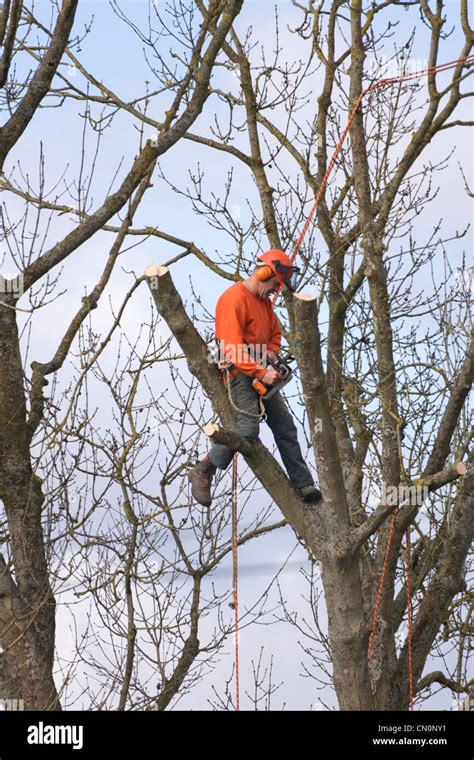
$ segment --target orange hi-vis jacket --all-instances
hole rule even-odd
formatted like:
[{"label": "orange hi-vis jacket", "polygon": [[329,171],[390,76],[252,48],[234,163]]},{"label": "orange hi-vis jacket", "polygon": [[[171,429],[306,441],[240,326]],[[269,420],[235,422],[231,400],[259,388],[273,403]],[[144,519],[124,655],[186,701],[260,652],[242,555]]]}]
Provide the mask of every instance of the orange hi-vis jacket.
[{"label": "orange hi-vis jacket", "polygon": [[279,352],[281,344],[281,331],[270,300],[260,298],[252,294],[242,282],[238,282],[230,287],[222,294],[217,302],[215,332],[221,351],[238,370],[250,376],[260,378],[265,374],[266,368],[259,363],[267,351]]}]

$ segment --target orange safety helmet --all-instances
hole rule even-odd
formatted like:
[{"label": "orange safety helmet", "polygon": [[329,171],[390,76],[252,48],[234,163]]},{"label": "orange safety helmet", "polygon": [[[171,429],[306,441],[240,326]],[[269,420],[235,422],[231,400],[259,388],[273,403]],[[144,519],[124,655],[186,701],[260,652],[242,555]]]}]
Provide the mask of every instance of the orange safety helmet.
[{"label": "orange safety helmet", "polygon": [[279,249],[271,249],[258,256],[259,268],[256,273],[257,280],[264,281],[269,279],[273,276],[276,276],[280,284],[286,286],[290,291],[294,292],[296,288],[296,279],[299,268],[295,266],[285,252]]}]

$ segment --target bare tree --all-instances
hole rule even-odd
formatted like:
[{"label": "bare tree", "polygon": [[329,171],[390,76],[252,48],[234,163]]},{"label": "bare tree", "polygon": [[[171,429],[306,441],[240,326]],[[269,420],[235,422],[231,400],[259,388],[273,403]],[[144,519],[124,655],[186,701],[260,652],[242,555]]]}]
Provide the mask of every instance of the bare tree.
[{"label": "bare tree", "polygon": [[[201,412],[196,381],[190,383],[173,367],[178,359],[168,338],[159,343],[160,324],[154,320],[141,330],[134,344],[116,322],[120,337],[115,342],[106,336],[107,351],[116,351],[116,361],[108,371],[102,365],[104,351],[95,345],[91,330],[81,340],[82,365],[69,396],[68,422],[53,418],[45,425],[49,435],[56,435],[55,446],[41,456],[49,520],[55,527],[47,542],[54,591],[67,615],[62,615],[72,628],[73,646],[58,658],[62,679],[62,700],[65,705],[87,704],[95,709],[165,710],[172,701],[174,707],[210,671],[225,643],[232,637],[234,621],[229,609],[231,584],[213,573],[231,553],[231,513],[228,489],[223,478],[213,509],[191,506],[183,474],[195,449]],[[241,519],[239,546],[282,527],[284,521],[269,521],[269,509],[260,509],[249,519]],[[95,403],[103,397],[112,408],[108,421],[96,420]],[[262,603],[247,611],[245,626],[262,617]],[[154,388],[157,367],[164,387],[157,393]],[[51,403],[64,414],[64,403],[52,396]],[[202,624],[207,617],[216,621],[212,628]],[[91,622],[85,627],[80,623],[87,615]],[[249,496],[239,506],[243,513]]]},{"label": "bare tree", "polygon": [[[341,709],[405,709],[409,703],[407,599],[404,583],[407,528],[412,532],[410,596],[413,613],[412,669],[416,696],[421,702],[435,685],[461,695],[470,691],[466,666],[473,610],[466,556],[472,539],[472,432],[467,401],[473,375],[470,270],[451,271],[447,247],[461,246],[468,226],[445,235],[437,223],[420,242],[418,219],[428,213],[451,154],[432,153],[439,136],[471,125],[464,114],[470,68],[461,61],[442,81],[434,72],[424,81],[374,91],[365,99],[351,128],[350,145],[340,155],[301,251],[302,283],[319,295],[286,298],[281,318],[288,345],[298,360],[301,382],[292,401],[312,445],[324,500],[318,511],[304,506],[269,449],[236,438],[229,432],[234,416],[217,369],[207,360],[212,318],[206,299],[207,276],[221,276],[223,288],[249,272],[258,247],[288,247],[302,225],[359,91],[383,74],[381,56],[392,46],[391,66],[402,73],[411,61],[419,22],[431,33],[426,68],[444,60],[450,26],[456,26],[460,60],[471,52],[474,37],[465,0],[456,8],[441,3],[339,1],[293,5],[291,26],[302,58],[291,63],[281,43],[278,14],[271,54],[247,31],[239,35],[232,25],[243,2],[173,3],[168,16],[153,2],[145,25],[112,4],[116,23],[125,23],[144,49],[150,77],[130,100],[82,62],[81,45],[94,28],[72,38],[77,2],[63,0],[52,23],[21,2],[5,3],[0,14],[4,124],[0,131],[3,242],[13,274],[1,277],[0,496],[5,511],[0,528],[0,697],[23,699],[30,710],[82,705],[94,709],[169,709],[208,674],[234,629],[228,611],[229,585],[216,583],[215,568],[231,554],[228,476],[221,477],[212,510],[191,507],[184,472],[201,445],[200,428],[211,419],[210,438],[237,446],[250,469],[240,472],[241,506],[260,506],[240,527],[241,544],[290,524],[312,558],[307,576],[310,615],[302,622],[283,595],[276,614],[309,637],[303,647],[305,672],[321,687],[333,684]],[[48,191],[47,162],[40,151],[38,180],[13,162],[40,110],[71,105],[81,108],[82,150],[79,173]],[[85,250],[95,235],[107,251],[102,270],[67,323],[60,308],[61,265]],[[150,240],[160,242],[165,266],[149,268],[124,290],[104,329],[98,318],[122,252]],[[155,183],[190,206],[188,233],[168,228],[162,218],[143,221],[143,196],[150,197]],[[127,122],[134,159],[117,156],[107,192],[93,190],[107,129]],[[51,359],[38,361],[36,342],[28,337],[39,308],[46,308],[65,328]],[[254,663],[255,689],[246,695],[255,709],[269,709],[280,680],[271,656]],[[194,147],[198,166],[191,167],[186,187],[157,160],[180,141]],[[134,335],[124,328],[128,310],[146,290],[146,280],[160,317],[140,326]],[[395,520],[371,660],[366,658],[372,619],[394,511],[412,486]],[[170,274],[183,257],[196,258],[191,315],[184,301],[185,283]],[[57,601],[60,613],[70,610],[71,640],[68,653],[55,655]],[[235,707],[229,686],[209,703],[220,710]],[[223,185],[207,187],[209,159],[224,172]],[[318,610],[322,603],[319,567],[330,629],[322,627]],[[259,619],[264,607],[244,611],[241,626]],[[208,222],[218,253],[202,235],[202,221]],[[15,63],[33,68],[18,82]],[[400,18],[414,22],[393,36]],[[426,671],[439,655],[448,664]],[[428,497],[419,501],[416,488],[428,488]],[[284,515],[275,520],[271,500]],[[85,149],[95,139],[93,158]]]},{"label": "bare tree", "polygon": [[[7,519],[7,557],[1,556],[0,638],[2,645],[0,694],[10,699],[21,698],[28,709],[59,709],[59,699],[53,676],[55,633],[55,599],[52,592],[42,522],[45,504],[44,484],[32,459],[32,447],[36,445],[47,404],[43,391],[49,376],[61,370],[84,319],[95,309],[109,281],[135,213],[150,183],[157,160],[176,144],[198,117],[209,94],[212,71],[230,26],[242,7],[242,0],[211,0],[206,9],[206,19],[197,26],[192,10],[180,2],[170,8],[171,26],[177,20],[173,68],[156,47],[156,36],[150,32],[149,43],[157,56],[153,70],[158,90],[145,92],[133,103],[125,102],[81,66],[78,54],[81,39],[71,36],[79,0],[66,0],[51,5],[57,16],[51,20],[36,17],[33,7],[17,1],[3,4],[0,14],[2,100],[4,122],[0,130],[0,160],[2,190],[25,201],[23,222],[11,224],[6,202],[2,210],[2,236],[18,274],[1,278],[0,329],[2,364],[0,375],[0,495]],[[14,172],[13,150],[24,145],[30,123],[43,108],[60,107],[71,99],[85,103],[84,117],[100,135],[120,109],[136,122],[136,155],[126,170],[117,170],[108,192],[99,204],[92,203],[91,178],[86,172],[68,186],[70,203],[58,203],[59,191],[51,202],[45,193],[42,163],[38,191],[31,187],[28,175]],[[20,347],[18,296],[31,295],[33,312],[48,300],[59,265],[90,240],[96,232],[106,229],[113,234],[102,274],[96,284],[83,300],[51,359],[33,362],[31,377],[25,370]],[[156,139],[144,141],[143,126],[146,113],[143,103],[165,112],[162,120],[148,119],[156,131]],[[83,78],[84,89],[67,80],[63,63],[69,58]],[[58,240],[61,214],[70,213],[74,219]],[[129,551],[124,559],[126,568],[133,559],[134,532],[132,524]],[[125,215],[111,231],[107,226],[122,210]],[[166,33],[168,24],[156,13],[155,23]],[[26,70],[30,61],[33,68],[18,81],[16,72]],[[90,104],[96,104],[103,112],[94,118]],[[29,212],[33,209],[36,216],[30,228]],[[54,233],[48,231],[55,221]]]},{"label": "bare tree", "polygon": [[[451,243],[436,224],[421,244],[414,239],[417,220],[436,195],[436,171],[447,167],[450,155],[423,162],[440,134],[473,125],[463,114],[471,71],[467,59],[474,42],[467,1],[454,8],[442,2],[332,2],[296,4],[301,22],[295,31],[308,58],[289,64],[276,36],[271,59],[249,32],[242,43],[234,29],[223,47],[234,84],[216,91],[228,111],[217,111],[212,138],[188,132],[185,138],[227,157],[229,173],[223,192],[205,192],[205,170],[192,171],[187,189],[170,182],[178,194],[188,196],[194,209],[233,239],[233,253],[208,262],[198,244],[156,229],[155,235],[193,252],[215,272],[235,281],[252,266],[248,240],[262,246],[286,247],[305,219],[309,201],[316,195],[349,113],[375,71],[366,64],[369,53],[376,64],[401,15],[414,23],[404,38],[394,38],[392,62],[399,73],[405,72],[420,19],[431,35],[424,68],[431,70],[425,79],[373,91],[363,102],[350,128],[350,149],[342,153],[316,213],[325,252],[315,253],[316,236],[309,235],[300,252],[305,284],[319,284],[319,296],[299,294],[286,300],[286,332],[291,352],[297,357],[305,407],[324,503],[318,511],[304,507],[272,455],[260,442],[250,444],[229,432],[233,417],[217,370],[206,362],[206,345],[186,311],[168,267],[149,267],[145,272],[157,308],[186,356],[189,369],[198,379],[225,428],[206,427],[211,439],[236,447],[321,566],[334,686],[341,709],[369,710],[406,709],[410,701],[410,672],[415,694],[423,700],[432,684],[446,686],[457,693],[468,692],[465,653],[473,596],[466,585],[467,557],[473,534],[473,451],[467,404],[473,376],[472,294],[469,285],[455,288],[448,268],[442,283],[443,248]],[[247,228],[232,213],[233,176],[251,176],[260,205],[250,196]],[[443,630],[449,647],[462,634],[455,677],[437,670],[424,675],[426,664],[442,645]],[[454,24],[461,40],[457,65],[441,79],[433,69],[454,52],[444,44]],[[415,534],[410,570],[410,600],[402,585],[408,530]],[[385,565],[386,571],[370,661],[368,649],[378,584]],[[413,614],[411,649],[403,634],[409,601]],[[312,105],[318,90],[316,115],[305,107],[309,92]],[[468,226],[453,233],[452,240],[462,240]],[[416,488],[426,488],[428,498],[420,499]],[[380,486],[378,498],[370,486]]]}]

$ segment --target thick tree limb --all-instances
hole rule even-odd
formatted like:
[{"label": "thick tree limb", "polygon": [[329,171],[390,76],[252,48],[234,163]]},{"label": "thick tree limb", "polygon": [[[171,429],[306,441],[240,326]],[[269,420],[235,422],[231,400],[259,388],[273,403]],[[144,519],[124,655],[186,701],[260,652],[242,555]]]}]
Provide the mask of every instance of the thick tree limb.
[{"label": "thick tree limb", "polygon": [[[362,233],[362,242],[366,263],[365,274],[368,280],[370,297],[373,315],[379,380],[378,389],[382,410],[381,432],[382,442],[382,478],[387,485],[399,484],[401,474],[401,465],[397,425],[399,421],[395,366],[393,354],[393,340],[386,272],[383,260],[384,247],[380,233],[376,229],[371,187],[369,164],[362,106],[360,106],[350,128],[352,154],[354,165],[354,184],[359,206],[359,216]],[[350,98],[352,105],[356,102],[362,89],[363,64],[365,56],[360,24],[361,2],[357,0],[353,4],[351,15],[352,45],[352,56],[350,88]]]},{"label": "thick tree limb", "polygon": [[[397,505],[381,503],[362,525],[351,531],[351,540],[353,551],[358,551],[368,538],[376,532],[389,515],[393,513]],[[465,463],[459,461],[452,464],[443,471],[436,473],[429,477],[423,477],[419,479],[415,479],[410,487],[427,487],[430,492],[434,491],[464,475],[467,472]],[[402,503],[400,507],[406,506],[407,513],[410,512],[411,520],[413,517],[413,511],[410,504],[405,505]]]},{"label": "thick tree limb", "polygon": [[296,293],[293,300],[294,324],[292,350],[298,362],[314,448],[320,485],[328,510],[337,515],[339,536],[349,528],[349,514],[335,430],[331,412],[321,355],[316,296],[310,296]]},{"label": "thick tree limb", "polygon": [[435,683],[437,683],[448,688],[456,693],[469,693],[469,687],[473,682],[472,680],[464,686],[449,678],[441,671],[435,671],[428,674],[421,679],[417,684],[415,689],[415,693],[419,693]]},{"label": "thick tree limb", "polygon": [[3,171],[4,162],[9,152],[21,136],[29,124],[42,100],[49,91],[51,84],[69,40],[79,0],[63,0],[61,9],[50,44],[27,89],[26,93],[12,116],[0,130],[0,171]]},{"label": "thick tree limb", "polygon": [[258,441],[252,443],[230,431],[220,429],[217,425],[209,424],[203,428],[203,432],[214,442],[228,446],[238,451],[244,456],[246,461],[269,494],[278,505],[287,520],[294,528],[299,535],[303,536],[305,531],[304,524],[304,509],[314,509],[304,505],[297,491],[292,485],[279,465],[267,449]]}]

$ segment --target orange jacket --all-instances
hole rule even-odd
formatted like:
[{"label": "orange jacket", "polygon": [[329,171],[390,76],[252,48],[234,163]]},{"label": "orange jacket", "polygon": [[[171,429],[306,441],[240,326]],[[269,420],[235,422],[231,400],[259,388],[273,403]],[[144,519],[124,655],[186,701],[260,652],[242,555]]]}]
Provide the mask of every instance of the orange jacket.
[{"label": "orange jacket", "polygon": [[241,281],[226,290],[220,297],[217,303],[215,333],[219,343],[219,347],[236,368],[248,375],[260,378],[265,374],[266,369],[262,367],[260,362],[266,351],[279,352],[281,344],[281,331],[272,306],[270,299],[262,299],[252,294]]}]

